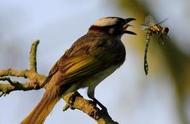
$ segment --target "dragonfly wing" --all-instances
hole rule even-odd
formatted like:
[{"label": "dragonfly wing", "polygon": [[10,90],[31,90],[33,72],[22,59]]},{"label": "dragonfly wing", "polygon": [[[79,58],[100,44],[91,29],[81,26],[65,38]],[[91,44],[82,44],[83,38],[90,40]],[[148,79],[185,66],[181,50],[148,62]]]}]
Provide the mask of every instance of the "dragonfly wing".
[{"label": "dragonfly wing", "polygon": [[156,22],[154,18],[150,15],[149,15],[145,17],[145,25],[151,26],[152,25],[156,24]]},{"label": "dragonfly wing", "polygon": [[150,27],[148,25],[142,24],[141,23],[141,28],[142,30],[146,30]]},{"label": "dragonfly wing", "polygon": [[157,24],[161,24],[168,20],[168,18],[165,19],[158,22],[160,23]]}]

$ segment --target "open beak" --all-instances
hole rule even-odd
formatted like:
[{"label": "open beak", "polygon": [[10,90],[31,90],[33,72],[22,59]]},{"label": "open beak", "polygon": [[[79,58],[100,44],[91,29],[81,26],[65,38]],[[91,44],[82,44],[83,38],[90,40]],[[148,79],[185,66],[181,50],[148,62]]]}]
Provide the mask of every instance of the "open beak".
[{"label": "open beak", "polygon": [[123,24],[123,33],[128,33],[129,34],[136,35],[136,33],[135,33],[126,29],[131,26],[133,25],[128,24],[128,23],[137,19],[133,18],[126,18],[125,21],[126,22],[124,26]]}]

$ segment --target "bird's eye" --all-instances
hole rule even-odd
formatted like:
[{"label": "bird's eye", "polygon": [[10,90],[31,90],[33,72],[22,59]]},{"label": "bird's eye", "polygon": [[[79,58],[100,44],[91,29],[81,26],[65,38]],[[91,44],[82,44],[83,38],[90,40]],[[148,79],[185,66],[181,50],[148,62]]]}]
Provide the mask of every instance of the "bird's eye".
[{"label": "bird's eye", "polygon": [[115,28],[110,28],[109,31],[110,34],[112,34],[116,31]]}]

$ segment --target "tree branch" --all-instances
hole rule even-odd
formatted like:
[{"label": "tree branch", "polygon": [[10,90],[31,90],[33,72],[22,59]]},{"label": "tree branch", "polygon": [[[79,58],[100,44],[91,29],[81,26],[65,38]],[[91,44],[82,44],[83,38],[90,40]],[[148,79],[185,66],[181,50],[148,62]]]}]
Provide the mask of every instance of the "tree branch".
[{"label": "tree branch", "polygon": [[[45,87],[42,85],[46,77],[46,76],[43,75],[38,73],[37,70],[37,64],[36,57],[37,47],[39,43],[39,39],[32,44],[29,57],[29,69],[21,70],[14,69],[0,70],[0,98],[3,94],[4,95],[11,93],[11,92],[21,90],[21,91],[34,90],[40,89]],[[118,124],[118,123],[112,120],[108,113],[99,109],[93,101],[84,99],[78,92],[74,92],[76,93],[71,93],[63,97],[67,104],[67,107],[65,108],[77,109],[84,112],[85,113],[95,120],[96,120],[98,124]],[[27,79],[27,81],[25,82],[14,81],[10,78],[13,77],[21,77]]]},{"label": "tree branch", "polygon": [[119,124],[113,120],[112,119],[109,114],[105,111],[100,110],[93,101],[84,99],[78,92],[74,92],[76,93],[71,93],[63,97],[63,98],[72,110],[73,109],[77,109],[85,113],[91,117],[95,120],[96,120],[98,124]]},{"label": "tree branch", "polygon": [[39,43],[39,40],[38,40],[34,42],[33,43],[31,47],[29,59],[29,66],[31,67],[29,67],[31,71],[37,72],[37,60],[36,59],[37,47]]}]

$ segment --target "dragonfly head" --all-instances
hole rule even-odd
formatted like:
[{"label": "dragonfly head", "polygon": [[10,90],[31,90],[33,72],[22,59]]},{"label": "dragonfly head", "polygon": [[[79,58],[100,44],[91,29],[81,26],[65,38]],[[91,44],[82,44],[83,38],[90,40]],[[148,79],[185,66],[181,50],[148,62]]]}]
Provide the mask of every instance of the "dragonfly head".
[{"label": "dragonfly head", "polygon": [[162,31],[162,33],[167,34],[168,34],[169,30],[169,28],[168,27],[164,27]]}]

